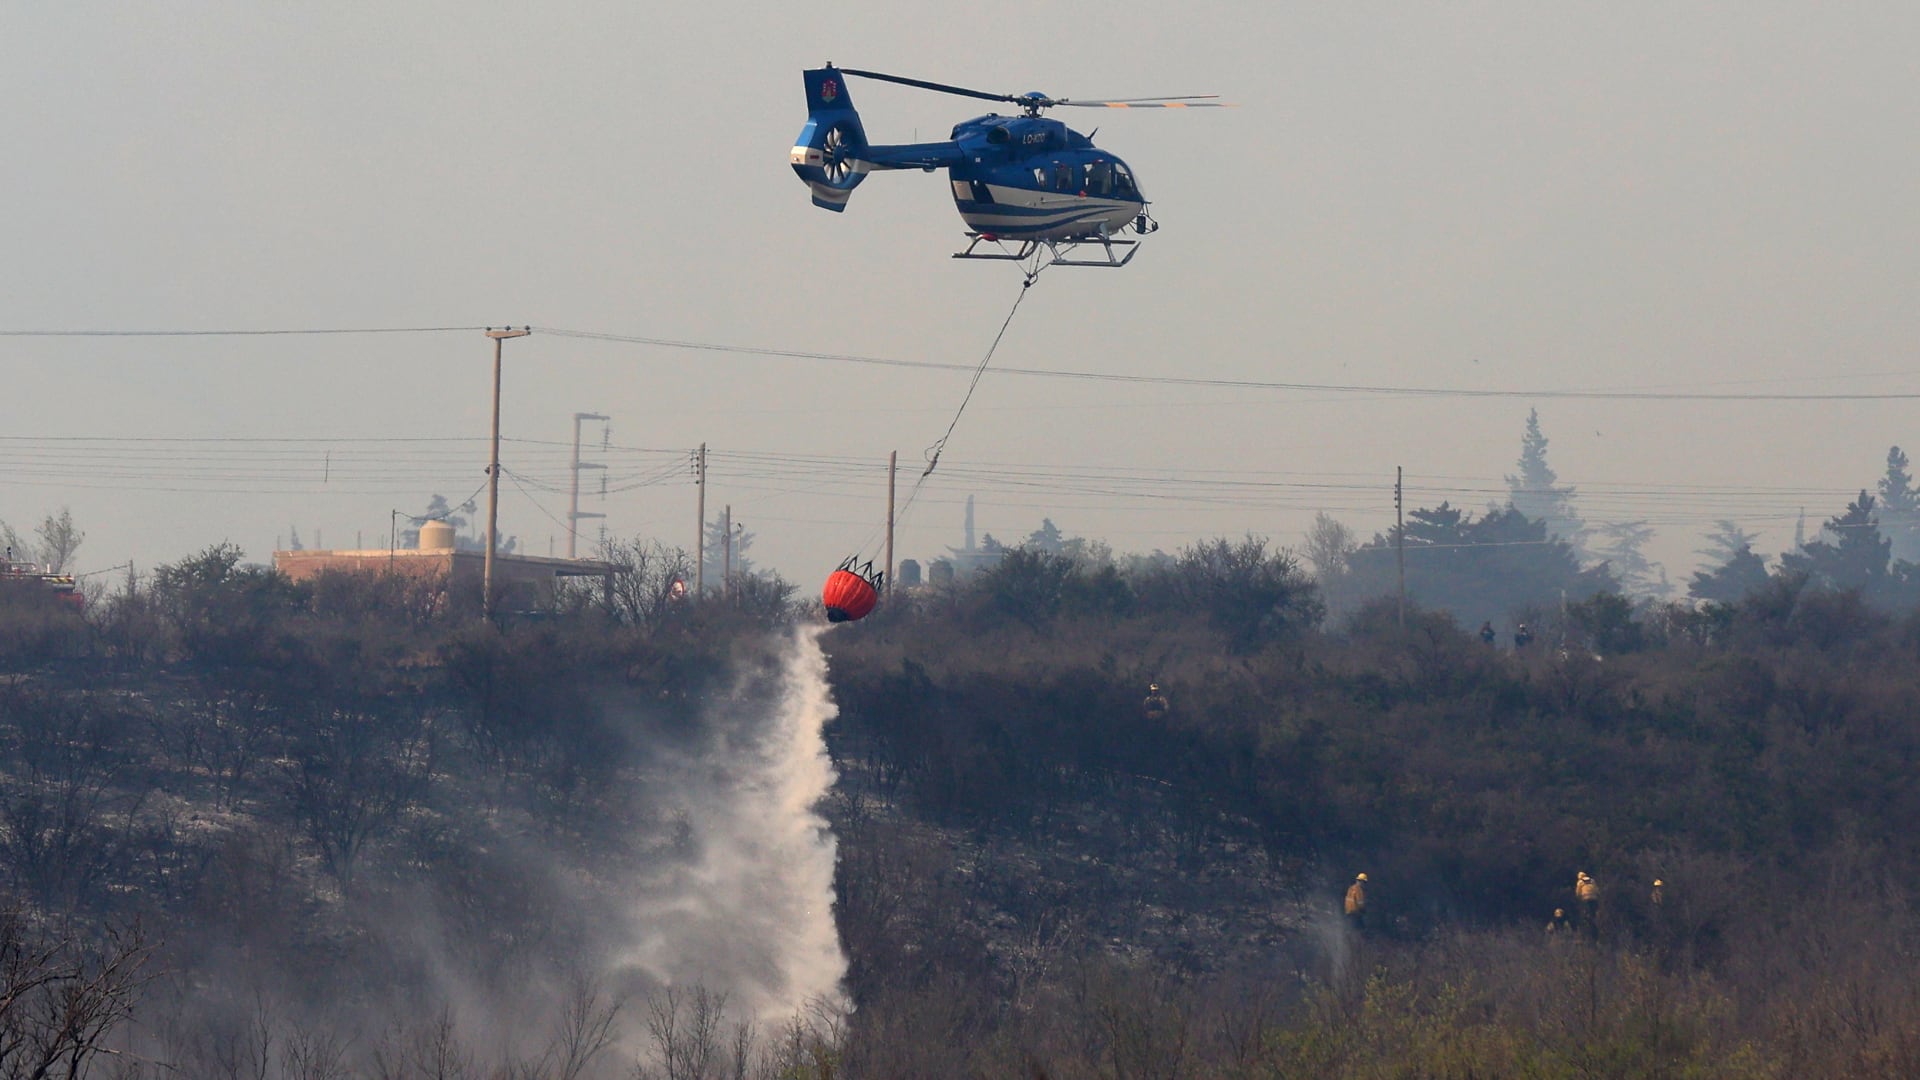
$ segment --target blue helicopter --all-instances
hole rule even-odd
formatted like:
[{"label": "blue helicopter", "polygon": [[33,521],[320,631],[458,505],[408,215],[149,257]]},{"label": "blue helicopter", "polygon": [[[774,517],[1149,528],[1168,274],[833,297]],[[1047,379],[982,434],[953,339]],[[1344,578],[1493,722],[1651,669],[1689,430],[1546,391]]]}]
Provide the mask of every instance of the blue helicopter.
[{"label": "blue helicopter", "polygon": [[[809,115],[791,151],[791,168],[811,188],[813,205],[837,212],[844,210],[852,191],[871,170],[947,169],[956,206],[968,228],[969,245],[954,258],[1024,261],[1046,249],[1054,264],[1119,267],[1131,260],[1138,241],[1123,234],[1145,235],[1157,230],[1132,170],[1116,156],[1095,146],[1090,138],[1040,114],[1051,107],[1150,108],[1223,107],[1209,95],[1089,101],[1050,97],[1040,93],[1000,94],[866,70],[837,68],[830,64],[803,72]],[[948,142],[870,145],[844,80],[849,75],[1018,106],[1019,116],[984,115],[956,124]],[[1098,244],[1102,258],[1078,259],[1073,254],[1079,247]]]}]

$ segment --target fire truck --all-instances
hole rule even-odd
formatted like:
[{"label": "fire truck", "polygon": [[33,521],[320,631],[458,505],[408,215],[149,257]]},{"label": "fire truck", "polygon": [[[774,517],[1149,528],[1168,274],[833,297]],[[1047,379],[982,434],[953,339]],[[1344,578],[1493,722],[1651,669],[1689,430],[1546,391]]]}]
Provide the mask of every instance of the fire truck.
[{"label": "fire truck", "polygon": [[77,605],[83,603],[83,595],[78,591],[75,577],[71,574],[57,573],[40,564],[21,562],[5,559],[0,561],[0,586],[12,583],[30,583],[47,590]]}]

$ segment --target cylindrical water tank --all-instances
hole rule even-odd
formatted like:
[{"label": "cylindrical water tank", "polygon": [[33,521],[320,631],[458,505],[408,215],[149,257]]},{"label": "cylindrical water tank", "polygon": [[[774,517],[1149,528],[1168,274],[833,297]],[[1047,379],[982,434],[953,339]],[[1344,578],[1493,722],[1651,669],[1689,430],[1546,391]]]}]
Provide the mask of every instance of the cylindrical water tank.
[{"label": "cylindrical water tank", "polygon": [[422,525],[419,532],[418,549],[424,551],[453,551],[455,547],[455,530],[449,523],[439,520],[431,520]]}]

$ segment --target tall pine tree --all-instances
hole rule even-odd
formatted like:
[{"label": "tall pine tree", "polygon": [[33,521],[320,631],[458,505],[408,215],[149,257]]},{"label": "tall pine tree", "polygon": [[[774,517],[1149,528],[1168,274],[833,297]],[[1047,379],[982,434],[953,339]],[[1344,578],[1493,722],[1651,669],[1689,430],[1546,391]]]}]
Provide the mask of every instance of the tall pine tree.
[{"label": "tall pine tree", "polygon": [[[726,536],[726,520],[724,516],[710,519],[706,524],[703,540],[703,579],[706,588],[718,590],[724,580],[728,547]],[[754,573],[754,563],[745,555],[754,542],[755,534],[734,521],[734,534],[731,546],[732,572],[736,581]]]},{"label": "tall pine tree", "polygon": [[1601,525],[1596,531],[1602,542],[1594,553],[1606,561],[1622,592],[1634,597],[1665,599],[1673,590],[1662,564],[1650,561],[1642,550],[1656,533],[1646,520]]},{"label": "tall pine tree", "polygon": [[1695,552],[1709,560],[1693,574],[1687,593],[1695,599],[1728,603],[1736,602],[1767,582],[1768,576],[1765,560],[1753,551],[1752,545],[1759,537],[1726,518],[1716,522],[1716,530],[1707,536],[1708,546]]},{"label": "tall pine tree", "polygon": [[1552,537],[1564,541],[1582,555],[1586,554],[1586,527],[1573,508],[1574,487],[1557,485],[1558,476],[1547,462],[1548,440],[1541,431],[1537,409],[1530,411],[1523,437],[1518,474],[1505,477],[1510,489],[1510,505],[1530,519],[1543,522]]},{"label": "tall pine tree", "polygon": [[1890,542],[1893,558],[1920,564],[1920,492],[1915,489],[1907,455],[1897,446],[1892,446],[1888,453],[1885,473],[1878,485],[1881,531]]},{"label": "tall pine tree", "polygon": [[1801,545],[1798,551],[1783,554],[1780,559],[1783,570],[1807,574],[1814,582],[1835,589],[1857,589],[1871,596],[1883,591],[1888,579],[1890,544],[1881,534],[1875,512],[1876,498],[1863,490],[1842,514],[1828,520],[1819,538]]}]

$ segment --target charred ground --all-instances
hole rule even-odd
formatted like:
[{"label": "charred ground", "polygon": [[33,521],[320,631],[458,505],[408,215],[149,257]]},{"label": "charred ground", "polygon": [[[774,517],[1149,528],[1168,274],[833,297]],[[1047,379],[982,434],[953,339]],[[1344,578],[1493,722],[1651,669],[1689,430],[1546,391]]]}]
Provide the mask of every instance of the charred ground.
[{"label": "charred ground", "polygon": [[[851,1016],[758,1033],[739,1061],[721,1052],[732,1029],[707,1007],[591,983],[622,867],[670,857],[682,841],[648,749],[699,737],[703,701],[758,664],[787,614],[784,588],[763,579],[733,603],[649,604],[643,588],[605,608],[597,597],[496,630],[392,581],[338,579],[299,589],[216,548],[76,612],[19,589],[0,597],[0,864],[18,916],[7,934],[19,947],[58,942],[77,979],[119,962],[115,1011],[92,1043],[207,1076],[620,1075],[610,1052],[564,1072],[599,1016],[653,1047],[694,1047],[665,1073],[924,1076],[1375,1075],[1911,1075],[1920,1061],[1920,995],[1906,882],[1920,861],[1910,823],[1920,811],[1920,621],[1784,574],[1730,604],[1633,608],[1608,596],[1538,615],[1537,646],[1490,649],[1443,614],[1373,605],[1329,626],[1314,583],[1261,545],[1224,543],[1138,573],[1051,556],[1023,555],[964,587],[904,597],[827,638],[840,716],[828,733],[842,780],[826,807],[840,844],[837,916],[850,961]],[[1545,931],[1583,869],[1603,884],[1599,910],[1570,936]],[[1360,869],[1374,885],[1365,933],[1340,925],[1338,894]],[[1164,687],[1170,710],[1142,709],[1147,683]],[[511,1041],[475,1018],[515,1015]]]}]

